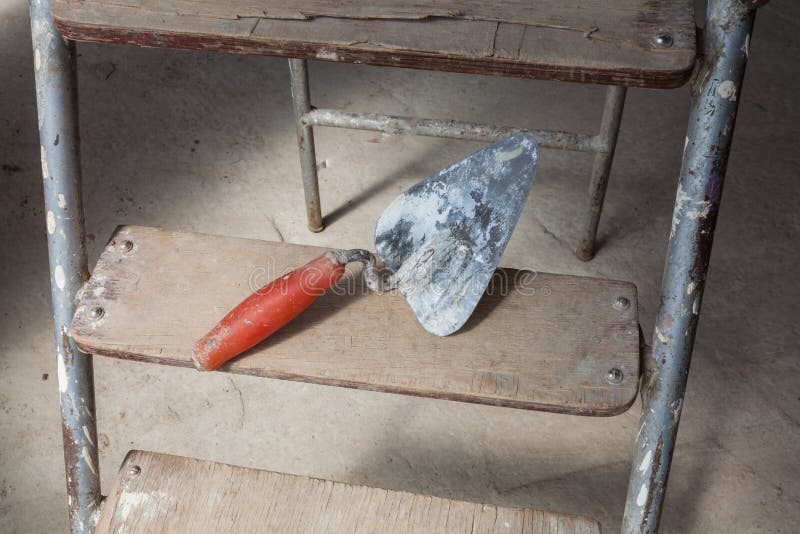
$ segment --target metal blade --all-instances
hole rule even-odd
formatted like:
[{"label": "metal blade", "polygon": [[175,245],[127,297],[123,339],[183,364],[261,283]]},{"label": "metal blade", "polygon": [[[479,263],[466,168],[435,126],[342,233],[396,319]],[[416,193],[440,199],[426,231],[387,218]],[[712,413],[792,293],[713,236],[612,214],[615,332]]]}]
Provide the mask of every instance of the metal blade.
[{"label": "metal blade", "polygon": [[446,336],[458,330],[468,319],[487,287],[522,211],[532,185],[538,156],[537,146],[533,137],[522,135],[515,135],[484,148],[415,185],[393,201],[377,221],[375,244],[377,252],[421,324],[427,331],[440,336]]}]

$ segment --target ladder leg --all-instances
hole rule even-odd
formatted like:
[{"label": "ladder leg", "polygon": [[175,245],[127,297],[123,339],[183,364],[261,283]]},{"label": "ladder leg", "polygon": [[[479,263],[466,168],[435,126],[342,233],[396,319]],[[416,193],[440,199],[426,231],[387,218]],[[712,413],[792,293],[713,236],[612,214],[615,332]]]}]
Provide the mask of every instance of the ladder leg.
[{"label": "ladder leg", "polygon": [[623,526],[624,533],[657,532],[680,418],[713,238],[748,52],[756,2],[748,2],[749,6],[740,0],[709,0],[702,58],[692,90],[692,106],[663,279],[661,304],[656,321],[651,352],[644,355],[643,408],[629,483]]},{"label": "ladder leg", "polygon": [[576,255],[583,261],[588,261],[593,258],[595,251],[595,240],[615,151],[624,105],[627,88],[619,86],[609,86],[606,92],[600,130],[596,138],[600,146],[600,151],[596,153],[593,164],[589,190],[588,210],[583,231],[577,249]]},{"label": "ladder leg", "polygon": [[100,501],[100,490],[92,359],[78,350],[69,334],[69,326],[74,310],[76,294],[88,278],[81,186],[75,44],[64,40],[56,30],[50,12],[50,0],[30,0],[30,8],[41,153],[55,339],[62,422],[70,528],[73,533],[92,532],[94,528]]},{"label": "ladder leg", "polygon": [[321,232],[324,228],[321,211],[313,131],[312,126],[303,124],[303,118],[311,109],[307,59],[289,59],[289,66],[291,82],[291,89],[296,126],[307,215],[308,228],[313,232]]}]

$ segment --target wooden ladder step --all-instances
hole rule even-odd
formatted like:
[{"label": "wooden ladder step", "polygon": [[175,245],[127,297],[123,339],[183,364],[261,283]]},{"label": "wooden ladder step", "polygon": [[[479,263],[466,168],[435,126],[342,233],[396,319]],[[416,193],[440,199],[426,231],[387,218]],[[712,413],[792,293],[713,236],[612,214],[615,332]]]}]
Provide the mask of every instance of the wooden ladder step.
[{"label": "wooden ladder step", "polygon": [[[373,294],[365,289],[358,264],[352,264],[336,291],[329,291],[296,320],[264,342],[223,366],[220,371],[379,391],[545,411],[587,415],[615,415],[629,408],[638,391],[640,355],[636,287],[627,282],[501,269],[463,330],[442,339],[423,331],[400,293]],[[128,226],[116,229],[82,293],[70,331],[79,347],[87,353],[155,363],[191,367],[192,345],[242,299],[267,282],[323,253],[321,248]]]},{"label": "wooden ladder step", "polygon": [[189,458],[141,451],[130,451],[115,478],[112,490],[103,504],[96,534],[124,532],[128,534],[160,532],[191,533],[336,533],[461,533],[600,534],[599,524],[593,519],[527,509],[512,508],[347,484],[325,480],[239,467]]},{"label": "wooden ladder step", "polygon": [[52,12],[57,26],[64,36],[73,40],[290,57],[424,69],[621,85],[666,88],[682,85],[690,77],[695,60],[695,23],[692,0],[549,0],[504,2],[423,0],[411,4],[402,0],[375,2],[343,2],[336,0],[192,0],[52,0]]}]

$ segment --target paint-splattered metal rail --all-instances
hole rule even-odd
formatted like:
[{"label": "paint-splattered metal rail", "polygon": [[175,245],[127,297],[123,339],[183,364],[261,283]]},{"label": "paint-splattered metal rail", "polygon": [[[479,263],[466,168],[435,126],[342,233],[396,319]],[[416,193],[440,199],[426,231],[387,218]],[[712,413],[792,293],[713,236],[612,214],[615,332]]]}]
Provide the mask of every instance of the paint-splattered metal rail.
[{"label": "paint-splattered metal rail", "polygon": [[723,187],[754,18],[754,1],[746,4],[739,0],[711,0],[708,5],[706,28],[703,37],[703,60],[698,69],[693,87],[693,99],[681,173],[675,204],[662,288],[661,306],[656,321],[651,353],[644,356],[643,410],[628,488],[623,530],[627,533],[657,532],[681,413],[720,201]]},{"label": "paint-splattered metal rail", "polygon": [[45,206],[52,294],[52,302],[66,472],[67,497],[71,530],[75,533],[93,532],[100,501],[100,486],[95,415],[92,358],[78,350],[68,332],[75,306],[76,296],[88,278],[83,209],[82,205],[77,100],[77,86],[74,43],[64,40],[56,30],[50,12],[50,0],[31,0],[30,7]]}]

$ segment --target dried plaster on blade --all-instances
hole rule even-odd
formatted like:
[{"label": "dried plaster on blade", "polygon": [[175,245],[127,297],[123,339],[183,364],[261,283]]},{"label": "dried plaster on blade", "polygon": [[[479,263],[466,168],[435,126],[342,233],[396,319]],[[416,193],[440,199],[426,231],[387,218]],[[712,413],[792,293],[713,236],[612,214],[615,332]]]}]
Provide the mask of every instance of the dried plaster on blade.
[{"label": "dried plaster on blade", "polygon": [[418,320],[427,331],[442,336],[455,332],[466,322],[490,280],[528,196],[537,159],[535,140],[519,134],[481,150],[437,173],[405,192],[386,208],[376,227],[376,248],[387,269],[392,273]]}]

